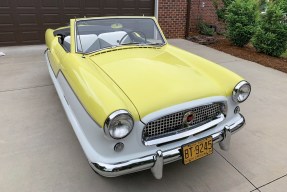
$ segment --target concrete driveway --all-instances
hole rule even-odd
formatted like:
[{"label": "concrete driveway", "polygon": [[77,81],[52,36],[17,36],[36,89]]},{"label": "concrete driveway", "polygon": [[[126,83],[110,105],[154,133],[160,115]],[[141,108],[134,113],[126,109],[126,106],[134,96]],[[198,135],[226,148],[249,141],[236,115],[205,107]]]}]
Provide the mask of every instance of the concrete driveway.
[{"label": "concrete driveway", "polygon": [[287,74],[247,61],[229,55],[185,40],[170,40],[170,43],[191,52],[218,63],[238,73],[251,82],[252,86],[252,94],[248,101],[241,106],[241,111],[246,116],[247,125],[233,137],[230,152],[223,152],[217,147],[212,155],[186,166],[178,162],[164,166],[164,176],[162,180],[155,180],[149,170],[116,178],[105,178],[96,174],[91,170],[71,126],[66,117],[48,73],[43,54],[45,46],[0,47],[0,51],[5,52],[6,56],[0,58],[0,175],[0,191],[7,192],[25,191],[30,192],[37,191],[53,191],[68,192],[79,191],[83,192],[100,191],[166,191],[218,192],[225,191],[246,191],[277,192],[286,191],[287,183]]}]

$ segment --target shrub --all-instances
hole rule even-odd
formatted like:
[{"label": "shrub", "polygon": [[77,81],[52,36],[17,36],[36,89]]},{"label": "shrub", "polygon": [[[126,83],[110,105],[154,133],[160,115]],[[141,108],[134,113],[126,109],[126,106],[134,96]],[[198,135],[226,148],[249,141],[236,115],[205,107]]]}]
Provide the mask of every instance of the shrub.
[{"label": "shrub", "polygon": [[287,1],[285,0],[279,0],[275,1],[275,4],[277,4],[283,12],[284,14],[284,21],[287,25]]},{"label": "shrub", "polygon": [[[226,13],[227,7],[235,0],[213,0],[213,4],[216,10],[216,14],[217,14],[219,20],[225,21],[226,17]],[[223,6],[219,6],[220,2],[224,3],[223,4]]]},{"label": "shrub", "polygon": [[235,0],[227,9],[226,21],[227,25],[227,37],[234,45],[242,47],[248,43],[254,34],[256,30],[257,19],[258,13],[258,7],[256,2],[252,0]]},{"label": "shrub", "polygon": [[283,12],[286,13],[287,13],[287,1],[285,0],[277,0],[274,2],[276,6],[277,4]]},{"label": "shrub", "polygon": [[214,28],[211,27],[207,24],[201,21],[201,22],[198,23],[198,27],[200,34],[209,36],[213,36],[215,31]]},{"label": "shrub", "polygon": [[255,47],[258,52],[261,52],[269,55],[278,57],[286,51],[287,47],[287,24],[283,22],[284,20],[284,15],[282,10],[280,6],[276,3],[272,4],[271,4],[267,10],[266,14],[262,16],[259,27],[256,33],[253,38],[252,42],[254,47]]},{"label": "shrub", "polygon": [[266,12],[268,5],[268,1],[266,0],[259,0],[259,8],[261,13],[262,13]]}]

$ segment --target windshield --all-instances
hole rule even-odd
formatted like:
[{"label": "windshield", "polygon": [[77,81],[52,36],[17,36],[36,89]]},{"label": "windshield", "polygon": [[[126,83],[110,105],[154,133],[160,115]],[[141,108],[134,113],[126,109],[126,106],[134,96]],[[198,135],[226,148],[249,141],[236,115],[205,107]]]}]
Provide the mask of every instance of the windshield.
[{"label": "windshield", "polygon": [[103,19],[81,20],[76,22],[76,46],[77,52],[86,53],[96,52],[96,51],[107,48],[119,46],[134,45],[161,45],[165,44],[165,43],[153,19],[147,18],[113,18],[111,19]]}]

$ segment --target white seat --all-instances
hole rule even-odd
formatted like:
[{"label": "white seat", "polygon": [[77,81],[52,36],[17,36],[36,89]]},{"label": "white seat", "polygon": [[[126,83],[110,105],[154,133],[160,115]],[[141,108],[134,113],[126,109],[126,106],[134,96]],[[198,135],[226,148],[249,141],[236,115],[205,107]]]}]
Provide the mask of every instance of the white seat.
[{"label": "white seat", "polygon": [[88,34],[84,35],[77,35],[77,47],[78,51],[83,52],[81,51],[85,52],[98,40],[98,36],[95,34]]},{"label": "white seat", "polygon": [[[85,35],[78,35],[77,38],[77,51],[82,52],[82,48],[84,53],[85,52],[98,40],[98,36],[95,34],[89,34]],[[70,36],[68,36],[64,38],[63,46],[67,48],[69,47],[70,49],[70,40],[71,42]]]},{"label": "white seat", "polygon": [[[83,48],[83,52],[88,52],[93,51],[114,45],[118,45],[120,40],[127,34],[125,31],[117,31],[115,32],[110,32],[101,34],[97,36],[96,34],[92,34],[78,35],[77,38],[77,51],[81,53]],[[70,51],[70,40],[71,42],[70,36],[68,36],[64,38],[63,46],[68,50]]]},{"label": "white seat", "polygon": [[117,31],[113,32],[103,33],[98,36],[98,38],[103,40],[108,43],[112,45],[116,45],[120,44],[117,42],[120,41],[127,33],[124,31]]}]

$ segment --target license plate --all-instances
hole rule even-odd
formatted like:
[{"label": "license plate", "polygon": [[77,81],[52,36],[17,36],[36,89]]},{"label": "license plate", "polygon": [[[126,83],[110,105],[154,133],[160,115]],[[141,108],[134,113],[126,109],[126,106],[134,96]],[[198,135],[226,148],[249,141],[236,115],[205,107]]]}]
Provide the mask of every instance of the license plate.
[{"label": "license plate", "polygon": [[212,154],[213,152],[213,140],[211,136],[192,143],[187,144],[182,146],[182,154],[183,164],[185,164],[185,165],[191,162],[206,156]]}]

